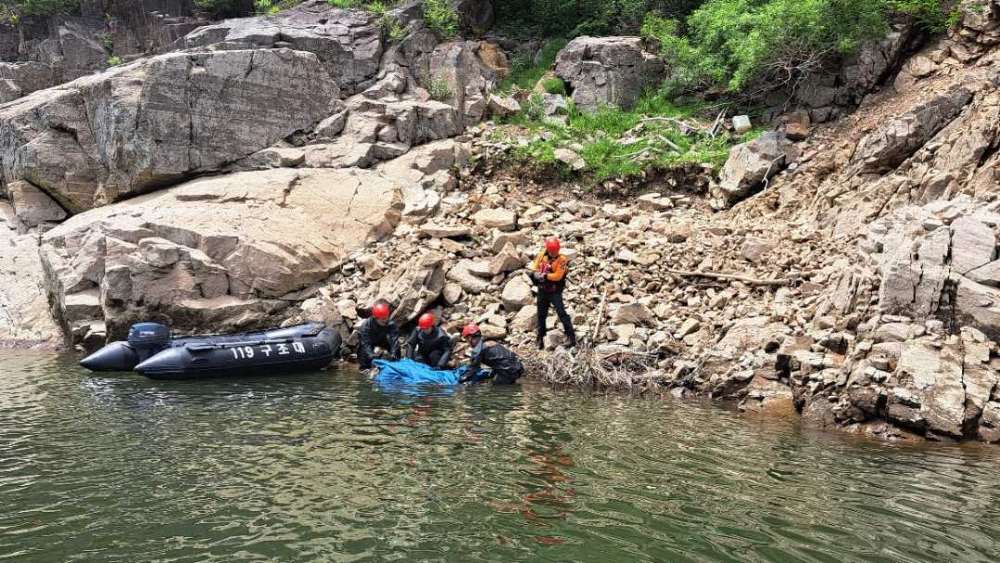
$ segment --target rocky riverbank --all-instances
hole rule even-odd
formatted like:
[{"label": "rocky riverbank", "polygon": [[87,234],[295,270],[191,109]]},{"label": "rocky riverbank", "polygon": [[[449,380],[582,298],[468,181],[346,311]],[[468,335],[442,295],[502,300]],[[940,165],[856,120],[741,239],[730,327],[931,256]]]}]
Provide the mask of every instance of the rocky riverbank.
[{"label": "rocky riverbank", "polygon": [[[320,319],[339,329],[351,344],[353,328],[378,296],[395,302],[394,318],[407,327],[424,311],[435,310],[451,333],[472,320],[537,363],[596,363],[614,378],[566,377],[566,369],[541,374],[553,381],[737,399],[744,411],[802,415],[808,423],[889,437],[1000,441],[1000,365],[994,340],[1000,333],[996,195],[1000,186],[1000,87],[994,71],[1000,56],[1000,3],[966,11],[964,23],[910,53],[917,36],[902,29],[851,64],[868,72],[836,71],[822,100],[802,98],[770,124],[771,131],[734,149],[721,171],[694,163],[626,181],[597,181],[581,164],[571,138],[555,149],[560,173],[537,178],[513,152],[544,134],[498,123],[521,102],[494,92],[508,65],[500,41],[441,38],[424,24],[419,0],[392,11],[407,33],[403,39],[389,39],[373,14],[312,0],[273,16],[230,20],[199,28],[157,55],[0,104],[0,158],[6,202],[0,222],[1,274],[17,291],[0,290],[0,340],[92,347],[121,336],[137,320],[159,320],[182,332],[238,330]],[[663,71],[640,41],[603,41],[568,44],[555,68],[582,102],[602,103],[643,87],[631,61]],[[533,350],[534,300],[525,267],[548,236],[559,235],[572,265],[566,301],[586,347],[577,355],[560,348],[562,333],[554,326],[542,355]],[[489,2],[460,2],[464,21],[490,21]],[[704,127],[736,129],[742,125],[722,118]],[[855,111],[851,100],[872,89]]]}]

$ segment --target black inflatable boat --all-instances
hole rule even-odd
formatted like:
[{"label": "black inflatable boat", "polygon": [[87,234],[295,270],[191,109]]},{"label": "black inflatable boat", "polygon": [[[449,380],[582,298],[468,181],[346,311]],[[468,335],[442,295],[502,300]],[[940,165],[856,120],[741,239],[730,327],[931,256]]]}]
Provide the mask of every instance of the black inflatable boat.
[{"label": "black inflatable boat", "polygon": [[111,343],[80,362],[81,366],[92,371],[135,371],[147,377],[155,379],[182,379],[281,373],[316,370],[327,366],[340,351],[341,336],[322,322],[247,334],[173,338],[168,327],[154,323],[141,323],[131,327],[127,341]]}]

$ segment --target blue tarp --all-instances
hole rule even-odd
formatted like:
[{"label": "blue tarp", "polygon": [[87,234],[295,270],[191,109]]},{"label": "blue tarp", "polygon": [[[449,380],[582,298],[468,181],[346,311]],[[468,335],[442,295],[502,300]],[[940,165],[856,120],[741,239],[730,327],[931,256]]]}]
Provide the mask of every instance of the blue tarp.
[{"label": "blue tarp", "polygon": [[[398,361],[373,360],[373,364],[380,370],[374,381],[380,384],[427,385],[454,386],[459,384],[459,379],[467,371],[468,365],[452,370],[438,370],[424,364],[408,359],[403,359]],[[476,381],[488,375],[488,370],[479,370]]]}]

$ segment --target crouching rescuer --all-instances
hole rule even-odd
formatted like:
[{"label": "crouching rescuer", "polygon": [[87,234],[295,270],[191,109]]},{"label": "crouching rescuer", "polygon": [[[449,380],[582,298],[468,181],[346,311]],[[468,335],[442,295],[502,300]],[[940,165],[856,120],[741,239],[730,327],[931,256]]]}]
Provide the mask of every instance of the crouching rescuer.
[{"label": "crouching rescuer", "polygon": [[439,327],[435,326],[436,319],[432,313],[425,313],[418,320],[418,328],[413,332],[406,345],[407,358],[415,360],[436,369],[445,369],[450,359],[453,349],[451,338]]},{"label": "crouching rescuer", "polygon": [[[400,356],[399,333],[398,327],[390,318],[389,303],[383,300],[379,300],[373,305],[371,316],[363,322],[358,330],[359,334],[359,341],[357,351],[358,362],[361,370],[367,370],[371,368],[373,359],[381,357],[391,360],[398,360]],[[376,348],[381,349],[382,353],[378,354]]]},{"label": "crouching rescuer", "polygon": [[494,385],[508,385],[513,384],[524,374],[524,367],[516,355],[500,344],[486,345],[485,341],[478,325],[470,324],[463,329],[462,338],[472,346],[469,368],[458,381],[462,383],[466,383],[474,379],[481,366],[486,365],[490,370],[490,376]]},{"label": "crouching rescuer", "polygon": [[545,249],[536,258],[532,265],[532,279],[538,287],[537,298],[537,345],[540,350],[545,349],[546,321],[550,305],[555,308],[556,313],[563,327],[570,348],[577,345],[576,336],[572,322],[565,308],[563,296],[568,268],[568,261],[560,252],[561,246],[558,238],[552,237],[545,241]]}]

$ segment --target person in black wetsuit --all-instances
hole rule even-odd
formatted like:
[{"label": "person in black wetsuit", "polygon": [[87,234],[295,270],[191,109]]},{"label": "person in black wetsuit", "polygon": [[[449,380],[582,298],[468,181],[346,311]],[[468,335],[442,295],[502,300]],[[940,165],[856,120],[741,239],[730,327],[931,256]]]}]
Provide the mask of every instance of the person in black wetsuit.
[{"label": "person in black wetsuit", "polygon": [[436,369],[445,369],[451,356],[453,348],[451,337],[440,328],[435,326],[435,316],[430,313],[425,313],[418,320],[418,329],[413,332],[406,345],[406,354],[408,358],[420,362]]},{"label": "person in black wetsuit", "polygon": [[462,336],[472,347],[469,369],[460,377],[460,383],[466,383],[474,378],[481,365],[489,367],[494,385],[508,385],[513,384],[523,375],[524,367],[516,355],[500,344],[486,345],[478,325],[470,324],[463,329]]},{"label": "person in black wetsuit", "polygon": [[381,356],[376,353],[376,347],[381,348],[385,355],[391,360],[397,360],[400,356],[399,333],[397,325],[389,319],[390,314],[389,305],[385,300],[378,300],[372,308],[372,315],[362,323],[359,329],[359,341],[357,351],[358,362],[361,370],[369,370],[372,366],[372,360]]}]

